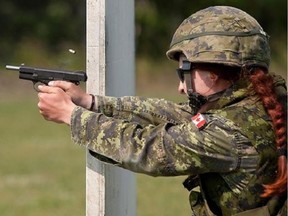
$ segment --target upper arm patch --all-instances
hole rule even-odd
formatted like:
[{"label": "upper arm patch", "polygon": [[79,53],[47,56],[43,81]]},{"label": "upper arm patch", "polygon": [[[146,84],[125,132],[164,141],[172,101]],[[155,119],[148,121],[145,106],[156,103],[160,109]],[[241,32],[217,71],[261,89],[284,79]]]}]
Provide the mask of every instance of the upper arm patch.
[{"label": "upper arm patch", "polygon": [[204,128],[207,124],[207,122],[204,116],[205,115],[200,114],[202,113],[198,113],[190,119],[192,120],[192,121],[197,128],[200,129]]}]

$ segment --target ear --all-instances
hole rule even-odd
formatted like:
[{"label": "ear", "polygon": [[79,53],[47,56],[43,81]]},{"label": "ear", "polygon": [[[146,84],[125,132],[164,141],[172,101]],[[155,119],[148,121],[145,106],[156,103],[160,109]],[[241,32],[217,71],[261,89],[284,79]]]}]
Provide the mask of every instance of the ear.
[{"label": "ear", "polygon": [[212,72],[210,72],[209,76],[212,81],[214,82],[218,80],[218,75]]}]

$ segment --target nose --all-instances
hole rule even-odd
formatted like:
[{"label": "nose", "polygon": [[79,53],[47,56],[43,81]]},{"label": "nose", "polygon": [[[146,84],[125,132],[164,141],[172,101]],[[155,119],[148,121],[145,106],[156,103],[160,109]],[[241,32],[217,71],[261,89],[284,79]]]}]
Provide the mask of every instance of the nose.
[{"label": "nose", "polygon": [[185,94],[185,82],[181,82],[180,80],[178,88],[178,93],[181,94]]}]

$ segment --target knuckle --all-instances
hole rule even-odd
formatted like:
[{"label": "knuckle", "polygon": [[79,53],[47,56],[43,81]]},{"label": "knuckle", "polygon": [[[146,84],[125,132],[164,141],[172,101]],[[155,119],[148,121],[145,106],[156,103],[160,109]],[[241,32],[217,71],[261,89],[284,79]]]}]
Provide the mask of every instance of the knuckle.
[{"label": "knuckle", "polygon": [[74,83],[68,82],[66,82],[66,86],[68,90],[69,89],[72,88],[73,84]]}]

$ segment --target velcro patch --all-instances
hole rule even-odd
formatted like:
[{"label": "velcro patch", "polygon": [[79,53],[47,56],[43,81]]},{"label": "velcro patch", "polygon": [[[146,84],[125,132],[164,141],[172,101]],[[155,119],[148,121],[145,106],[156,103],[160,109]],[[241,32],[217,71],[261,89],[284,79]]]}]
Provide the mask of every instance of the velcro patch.
[{"label": "velcro patch", "polygon": [[206,124],[207,123],[204,117],[201,113],[197,113],[196,115],[191,118],[192,121],[198,129],[199,129],[203,128]]}]

